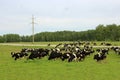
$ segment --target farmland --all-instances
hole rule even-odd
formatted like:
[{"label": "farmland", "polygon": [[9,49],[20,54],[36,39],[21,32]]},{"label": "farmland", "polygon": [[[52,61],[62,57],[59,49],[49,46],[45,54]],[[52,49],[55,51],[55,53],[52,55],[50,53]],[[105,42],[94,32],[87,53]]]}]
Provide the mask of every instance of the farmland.
[{"label": "farmland", "polygon": [[[116,54],[112,51],[110,51],[108,56],[107,56],[106,60],[100,61],[102,62],[97,62],[94,60],[93,59],[93,54],[89,56],[87,56],[85,60],[80,62],[74,62],[69,63],[66,61],[62,62],[60,59],[54,60],[49,61],[47,58],[49,57],[45,57],[41,59],[30,60],[26,60],[26,58],[22,59],[20,59],[16,61],[11,57],[10,53],[13,51],[18,52],[16,51],[20,51],[23,48],[49,48],[51,47],[43,46],[16,46],[4,45],[0,45],[0,80],[60,80],[64,79],[67,80],[119,80],[120,78],[120,69],[119,71],[120,65],[120,56]],[[34,45],[40,44],[45,45],[43,44],[47,45],[49,43],[53,44],[51,45],[55,45],[60,42],[43,42],[39,43],[35,43]],[[32,44],[30,43],[9,43],[12,44]],[[115,45],[119,45],[119,42],[110,42]],[[101,42],[97,42],[98,46],[100,43]]]}]

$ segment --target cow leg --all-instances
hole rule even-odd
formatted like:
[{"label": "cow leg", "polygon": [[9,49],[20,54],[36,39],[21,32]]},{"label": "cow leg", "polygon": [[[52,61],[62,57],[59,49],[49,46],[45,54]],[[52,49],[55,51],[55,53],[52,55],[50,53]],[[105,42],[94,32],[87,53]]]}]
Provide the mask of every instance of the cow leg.
[{"label": "cow leg", "polygon": [[68,62],[71,62],[72,60],[72,58],[70,58],[69,57]]},{"label": "cow leg", "polygon": [[17,60],[17,58],[14,59]]}]

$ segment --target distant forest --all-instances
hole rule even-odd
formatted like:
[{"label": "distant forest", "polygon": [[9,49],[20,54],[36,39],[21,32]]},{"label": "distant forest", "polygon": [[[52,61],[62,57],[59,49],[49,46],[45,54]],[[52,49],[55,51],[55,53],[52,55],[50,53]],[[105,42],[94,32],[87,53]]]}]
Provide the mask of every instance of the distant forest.
[{"label": "distant forest", "polygon": [[[110,25],[105,25],[107,26],[102,25],[98,25],[95,30],[79,31],[64,31],[48,32],[43,32],[35,34],[34,37],[35,42],[46,41],[120,41],[120,25],[112,24]],[[31,42],[32,40],[32,35],[28,36],[27,34],[27,36],[23,35],[25,36],[21,36],[18,34],[5,34],[0,36],[0,40],[1,44],[3,42]]]}]

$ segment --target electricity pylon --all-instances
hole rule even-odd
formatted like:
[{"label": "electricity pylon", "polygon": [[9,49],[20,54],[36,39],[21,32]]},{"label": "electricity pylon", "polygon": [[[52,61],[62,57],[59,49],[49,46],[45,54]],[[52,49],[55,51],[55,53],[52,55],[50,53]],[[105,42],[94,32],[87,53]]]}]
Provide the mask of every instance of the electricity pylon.
[{"label": "electricity pylon", "polygon": [[32,42],[34,45],[34,23],[35,25],[34,19],[34,15],[32,15]]}]

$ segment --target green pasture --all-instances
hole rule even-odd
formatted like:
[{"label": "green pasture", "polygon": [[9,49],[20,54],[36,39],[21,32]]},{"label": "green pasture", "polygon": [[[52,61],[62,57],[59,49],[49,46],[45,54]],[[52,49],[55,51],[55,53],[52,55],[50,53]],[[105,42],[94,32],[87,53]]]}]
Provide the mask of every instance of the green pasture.
[{"label": "green pasture", "polygon": [[[113,51],[110,51],[109,56],[108,54],[107,59],[100,62],[95,62],[97,61],[93,60],[93,54],[90,56],[86,57],[86,58],[84,61],[80,62],[74,62],[69,63],[66,61],[62,62],[62,61],[58,59],[59,60],[54,60],[48,61],[47,58],[49,57],[44,57],[46,58],[32,60],[20,59],[16,61],[11,57],[10,52],[15,51],[15,52],[19,51],[23,48],[42,48],[38,46],[34,47],[36,46],[29,47],[25,46],[14,46],[0,45],[0,80],[120,80],[120,55],[115,54]],[[49,48],[47,47],[42,47],[45,48]],[[39,43],[34,43],[37,44]],[[53,43],[56,44],[58,43]],[[39,44],[41,44],[40,42]]]},{"label": "green pasture", "polygon": [[[33,45],[47,45],[45,46],[49,45],[47,44],[56,45],[60,43],[64,44],[65,43],[73,43],[78,41],[58,41],[56,42],[33,42],[35,43],[31,42],[18,42],[4,43],[0,43],[0,45],[3,44],[21,44],[26,45],[24,44]],[[101,46],[101,43],[105,43],[103,42],[107,43],[111,43],[113,47],[114,46],[120,46],[120,42],[118,41],[113,41],[115,42],[111,41],[79,41],[81,42],[85,42],[96,43],[98,45],[96,46]]]}]

